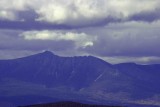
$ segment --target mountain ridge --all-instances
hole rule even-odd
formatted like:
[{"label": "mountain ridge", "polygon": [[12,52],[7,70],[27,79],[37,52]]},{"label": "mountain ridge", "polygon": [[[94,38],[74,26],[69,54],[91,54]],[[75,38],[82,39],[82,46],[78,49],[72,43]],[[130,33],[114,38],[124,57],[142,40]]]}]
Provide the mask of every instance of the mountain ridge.
[{"label": "mountain ridge", "polygon": [[[106,101],[130,102],[141,104],[142,102],[146,104],[152,104],[153,102],[157,105],[160,105],[158,102],[160,101],[160,85],[159,87],[160,81],[159,77],[160,73],[160,64],[152,65],[141,65],[130,63],[126,64],[119,64],[113,65],[105,61],[98,58],[92,56],[68,57],[64,57],[58,56],[49,51],[45,51],[45,52],[21,58],[10,60],[0,60],[0,83],[1,87],[0,90],[0,94],[5,97],[13,96],[33,95],[35,94],[41,96],[46,96],[60,99],[63,98],[71,100],[75,99],[97,100],[101,102]],[[13,90],[20,90],[17,92]]]}]

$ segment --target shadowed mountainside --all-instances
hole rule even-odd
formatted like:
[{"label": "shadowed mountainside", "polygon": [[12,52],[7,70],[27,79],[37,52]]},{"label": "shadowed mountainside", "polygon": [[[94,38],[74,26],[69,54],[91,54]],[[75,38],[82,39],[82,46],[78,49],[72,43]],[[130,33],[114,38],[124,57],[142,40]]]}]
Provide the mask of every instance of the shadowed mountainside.
[{"label": "shadowed mountainside", "polygon": [[[108,104],[114,102],[139,104],[156,105],[160,105],[160,77],[159,79],[160,71],[160,64],[150,65],[139,65],[132,63],[125,63],[113,65],[106,62],[98,58],[91,56],[64,57],[62,57],[55,55],[52,52],[46,51],[45,52],[21,58],[9,60],[0,60],[0,101],[16,103],[16,105],[23,104],[32,104],[40,102],[44,103],[51,102],[55,99],[58,99],[58,101],[85,101]],[[47,97],[48,100],[42,99]]]}]

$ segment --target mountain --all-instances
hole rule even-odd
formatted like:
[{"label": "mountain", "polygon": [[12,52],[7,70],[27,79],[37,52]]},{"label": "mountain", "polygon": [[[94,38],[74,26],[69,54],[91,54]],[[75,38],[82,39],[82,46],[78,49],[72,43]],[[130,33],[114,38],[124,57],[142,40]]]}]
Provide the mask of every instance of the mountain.
[{"label": "mountain", "polygon": [[124,63],[113,65],[106,62],[98,58],[91,56],[62,57],[56,55],[49,51],[45,51],[45,52],[21,58],[9,60],[0,60],[0,102],[8,102],[14,105],[22,105],[38,103],[44,103],[56,101],[64,101],[66,100],[84,102],[98,104],[116,104],[133,105],[138,104],[151,105],[155,105],[160,106],[160,77],[159,79],[160,71],[160,64],[150,65],[139,65],[132,63]]},{"label": "mountain", "polygon": [[72,86],[76,89],[79,89],[87,86],[91,84],[96,78],[97,77],[105,71],[111,70],[111,65],[97,58],[91,56],[81,57],[60,57],[55,55],[50,52],[46,51],[46,52],[31,56],[23,58],[7,61],[0,61],[0,73],[1,77],[8,77],[15,78],[19,80],[36,83],[41,84],[43,84],[49,87],[61,86],[62,85],[68,86]]}]

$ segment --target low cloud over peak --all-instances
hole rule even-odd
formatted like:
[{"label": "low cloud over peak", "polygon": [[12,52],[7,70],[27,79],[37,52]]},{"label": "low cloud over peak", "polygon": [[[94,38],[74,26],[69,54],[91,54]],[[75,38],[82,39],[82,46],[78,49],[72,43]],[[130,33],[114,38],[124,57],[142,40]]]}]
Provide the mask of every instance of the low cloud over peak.
[{"label": "low cloud over peak", "polygon": [[45,30],[43,31],[30,31],[24,32],[21,34],[19,35],[22,37],[26,40],[31,40],[29,41],[36,40],[43,40],[45,41],[49,40],[56,41],[71,41],[75,42],[75,44],[77,48],[82,47],[80,48],[85,48],[89,46],[93,46],[93,43],[96,39],[96,37],[91,36],[84,33],[67,32],[57,31],[53,31]]}]

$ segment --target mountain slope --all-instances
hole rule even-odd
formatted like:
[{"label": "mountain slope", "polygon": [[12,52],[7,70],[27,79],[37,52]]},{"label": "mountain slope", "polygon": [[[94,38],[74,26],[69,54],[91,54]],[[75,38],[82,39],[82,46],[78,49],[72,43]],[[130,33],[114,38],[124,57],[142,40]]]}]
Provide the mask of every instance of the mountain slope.
[{"label": "mountain slope", "polygon": [[96,79],[99,75],[105,71],[112,70],[111,65],[97,58],[91,56],[85,57],[60,57],[55,55],[50,52],[46,51],[46,52],[31,56],[14,60],[4,61],[0,61],[0,69],[1,77],[10,77],[25,81],[38,83],[43,84],[50,86],[65,85],[70,85],[79,88],[87,86]]},{"label": "mountain slope", "polygon": [[[159,77],[160,73],[160,65],[139,65],[132,63],[124,63],[120,64],[112,65],[102,60],[92,56],[70,57],[62,57],[55,55],[52,52],[47,51],[34,55],[32,55],[27,57],[10,60],[0,60],[0,84],[1,86],[0,91],[1,99],[11,99],[15,97],[28,96],[28,95],[33,96],[39,96],[43,97],[44,96],[55,99],[60,99],[79,100],[77,101],[84,100],[93,102],[106,103],[112,101],[127,103],[149,104],[156,105],[160,105],[160,81]],[[43,102],[43,100],[40,101]]]}]

